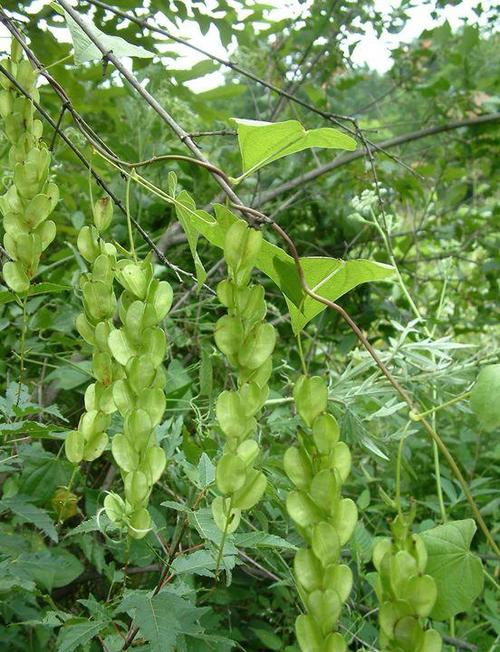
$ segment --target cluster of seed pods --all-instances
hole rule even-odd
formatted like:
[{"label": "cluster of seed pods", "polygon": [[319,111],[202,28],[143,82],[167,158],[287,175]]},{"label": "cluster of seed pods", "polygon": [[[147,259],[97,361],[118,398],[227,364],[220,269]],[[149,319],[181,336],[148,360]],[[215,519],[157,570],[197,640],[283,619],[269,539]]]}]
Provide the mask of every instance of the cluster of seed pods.
[{"label": "cluster of seed pods", "polygon": [[[83,339],[93,347],[92,371],[96,382],[90,384],[85,393],[85,409],[77,429],[67,436],[65,446],[67,458],[74,464],[95,459],[103,453],[109,442],[107,432],[112,414],[118,411],[123,419],[123,432],[114,435],[111,444],[112,454],[121,471],[125,492],[125,498],[110,492],[104,500],[104,508],[109,518],[120,527],[125,527],[132,538],[141,538],[150,530],[151,519],[147,507],[151,490],[163,472],[166,464],[165,452],[156,443],[156,427],[163,417],[166,401],[164,391],[166,379],[163,363],[166,353],[166,336],[160,325],[171,307],[173,294],[170,284],[154,278],[151,255],[142,261],[117,258],[115,245],[103,240],[101,235],[110,225],[112,218],[112,205],[107,197],[95,203],[94,212],[94,225],[82,227],[78,237],[78,249],[85,260],[90,263],[90,271],[82,275],[80,281],[84,310],[77,318],[76,326]],[[123,288],[118,303],[114,290],[115,282]],[[114,324],[115,319],[121,323],[117,329]]]},{"label": "cluster of seed pods", "polygon": [[239,219],[228,229],[224,244],[224,256],[228,269],[228,278],[218,284],[217,293],[219,300],[227,309],[227,313],[217,321],[215,332],[216,345],[237,372],[237,389],[222,391],[216,402],[216,415],[219,426],[226,439],[223,454],[216,467],[216,485],[221,495],[217,496],[212,503],[212,512],[217,526],[225,533],[233,532],[238,526],[242,511],[250,509],[261,499],[265,491],[267,482],[264,474],[252,466],[259,453],[259,446],[255,438],[257,430],[256,414],[260,411],[268,396],[268,381],[272,371],[272,356],[276,339],[275,327],[264,321],[267,309],[262,285],[250,283],[251,274],[262,244],[262,236],[260,232],[249,227]]},{"label": "cluster of seed pods", "polygon": [[[48,181],[51,155],[41,138],[43,129],[41,121],[35,119],[33,103],[4,75],[0,75],[0,114],[4,120],[4,130],[10,145],[9,164],[13,172],[13,183],[0,199],[0,209],[3,215],[4,237],[4,246],[11,260],[3,264],[3,276],[7,284],[15,293],[28,292],[31,280],[37,271],[41,255],[56,236],[56,227],[53,221],[47,219],[57,204],[59,197],[57,185]],[[11,57],[1,62],[23,89],[38,102],[39,96],[36,86],[37,75],[29,61],[23,58],[21,46],[13,39],[11,47]]]},{"label": "cluster of seed pods", "polygon": [[385,652],[440,652],[442,648],[442,638],[436,630],[423,628],[421,619],[429,616],[437,597],[437,588],[434,579],[425,573],[427,562],[427,553],[425,545],[421,537],[410,532],[413,515],[405,517],[401,514],[391,524],[392,538],[385,538],[378,541],[373,550],[373,562],[377,572],[375,589],[380,605],[379,613],[380,641],[381,649]]},{"label": "cluster of seed pods", "polygon": [[298,550],[294,560],[294,570],[298,590],[305,608],[305,613],[298,616],[296,623],[297,638],[302,652],[344,652],[347,648],[345,640],[336,629],[341,610],[351,591],[353,579],[350,567],[340,563],[341,548],[349,541],[357,522],[357,507],[350,498],[342,498],[341,489],[350,472],[351,458],[348,446],[339,440],[339,428],[334,416],[327,412],[328,390],[326,381],[320,377],[301,376],[294,388],[294,398],[297,411],[307,430],[300,435],[300,447],[293,446],[287,449],[284,458],[284,470],[296,488],[288,494],[286,504],[288,512],[308,546]]},{"label": "cluster of seed pods", "polygon": [[116,310],[116,299],[113,288],[116,263],[116,249],[113,244],[104,241],[101,235],[111,224],[113,208],[108,196],[96,201],[93,211],[94,226],[83,226],[78,235],[77,246],[80,253],[90,266],[90,271],[81,275],[79,280],[84,310],[76,319],[76,326],[80,336],[93,347],[92,372],[96,382],[89,385],[85,394],[85,406],[86,410],[80,419],[78,429],[69,433],[65,441],[65,450],[68,460],[74,464],[78,464],[82,461],[92,461],[102,454],[108,443],[107,429],[110,423],[112,413],[116,411],[112,390],[114,381],[123,376],[122,367],[112,359],[108,343],[108,337],[113,328],[112,320]]},{"label": "cluster of seed pods", "polygon": [[113,400],[123,419],[123,433],[115,434],[111,444],[113,456],[121,471],[125,490],[125,499],[111,492],[105,499],[104,506],[108,517],[118,525],[127,527],[132,538],[143,538],[150,528],[151,520],[147,507],[153,486],[159,479],[166,466],[165,452],[156,442],[156,428],[164,414],[166,402],[164,390],[166,382],[166,375],[163,364],[166,354],[166,335],[160,324],[166,316],[172,304],[173,292],[169,282],[154,279],[152,258],[149,254],[143,261],[119,260],[116,267],[115,277],[123,289],[119,301],[119,315],[122,326],[110,331],[107,342],[112,357],[123,368],[123,377],[113,382]]}]

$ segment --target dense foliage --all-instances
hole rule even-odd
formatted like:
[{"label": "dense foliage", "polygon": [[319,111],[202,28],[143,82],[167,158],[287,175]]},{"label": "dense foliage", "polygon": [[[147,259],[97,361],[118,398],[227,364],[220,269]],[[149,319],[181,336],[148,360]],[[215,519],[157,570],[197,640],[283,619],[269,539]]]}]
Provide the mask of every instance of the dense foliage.
[{"label": "dense foliage", "polygon": [[[295,15],[276,20],[267,5],[244,0],[203,2],[123,0],[110,6],[100,0],[50,3],[24,1],[0,5],[4,51],[0,62],[1,170],[0,387],[0,650],[203,652],[233,650],[295,652],[493,650],[499,645],[497,540],[500,379],[496,302],[498,298],[498,42],[494,5],[463,2],[475,17],[453,30],[446,20],[447,10],[461,3],[439,0],[416,3],[436,18],[434,27],[392,51],[393,65],[385,75],[352,61],[357,35],[398,33],[411,20],[413,3],[405,0],[389,12],[371,0],[297,3]],[[176,67],[176,59],[190,50],[180,35],[188,27],[199,30],[197,64]],[[215,35],[232,54],[230,62],[209,55]],[[197,93],[197,82],[217,71],[219,86]]]}]

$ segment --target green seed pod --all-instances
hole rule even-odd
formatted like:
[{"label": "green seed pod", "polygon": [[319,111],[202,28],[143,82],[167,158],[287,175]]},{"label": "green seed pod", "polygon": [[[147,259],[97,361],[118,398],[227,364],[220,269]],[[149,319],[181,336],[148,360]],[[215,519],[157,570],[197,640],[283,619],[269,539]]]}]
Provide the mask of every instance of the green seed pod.
[{"label": "green seed pod", "polygon": [[300,615],[296,620],[296,634],[300,647],[303,652],[316,652],[321,650],[322,642],[323,638],[320,627],[316,623],[315,619],[309,615]]},{"label": "green seed pod", "polygon": [[127,261],[121,261],[116,273],[116,277],[119,283],[131,294],[141,300],[145,298],[148,287],[148,279],[147,274],[141,265]]},{"label": "green seed pod", "polygon": [[222,531],[230,534],[236,530],[239,524],[241,516],[241,511],[242,510],[230,507],[232,501],[228,498],[224,498],[221,496],[217,496],[212,503],[212,512],[214,520],[218,528]]},{"label": "green seed pod", "polygon": [[245,338],[238,353],[238,361],[241,366],[253,369],[257,369],[271,356],[275,346],[276,338],[276,333],[274,328],[271,324],[265,323],[260,323],[253,328]]},{"label": "green seed pod", "polygon": [[347,644],[344,639],[340,634],[335,632],[328,635],[326,638],[322,648],[321,647],[321,652],[347,652]]},{"label": "green seed pod", "polygon": [[311,427],[316,417],[327,409],[328,391],[325,381],[322,378],[317,376],[313,377],[301,376],[295,385],[293,394],[298,413],[307,426]]},{"label": "green seed pod", "polygon": [[312,478],[312,464],[305,450],[294,447],[289,447],[285,453],[284,458],[284,468],[287,475],[297,488],[308,491]]},{"label": "green seed pod", "polygon": [[215,329],[215,342],[220,351],[229,357],[237,356],[241,348],[243,339],[243,330],[241,322],[238,318],[227,315],[217,321]]},{"label": "green seed pod", "polygon": [[106,433],[102,432],[98,432],[93,434],[87,439],[84,448],[83,460],[88,461],[92,461],[96,459],[101,456],[107,446],[108,442],[108,437]]},{"label": "green seed pod", "polygon": [[351,569],[347,565],[339,564],[331,564],[326,567],[323,579],[323,584],[326,589],[331,588],[336,590],[342,603],[346,602],[351,592],[353,583],[353,577]]},{"label": "green seed pod", "polygon": [[263,473],[255,469],[249,469],[246,474],[246,481],[242,488],[236,491],[233,496],[233,506],[238,509],[244,511],[252,509],[262,498],[265,492],[267,484],[267,480]]},{"label": "green seed pod", "polygon": [[331,414],[325,413],[316,417],[312,425],[312,431],[314,442],[318,450],[321,455],[328,455],[337,443],[339,438],[339,428],[336,419]]},{"label": "green seed pod", "polygon": [[302,548],[297,551],[294,560],[294,571],[297,580],[308,594],[315,590],[322,588],[323,578],[323,570],[322,565],[318,559],[310,548]]},{"label": "green seed pod", "polygon": [[340,541],[336,529],[329,523],[324,521],[315,525],[312,531],[311,547],[315,555],[322,562],[323,566],[334,563],[338,560],[340,553]]},{"label": "green seed pod", "polygon": [[111,521],[116,523],[120,523],[121,521],[125,521],[127,515],[126,512],[127,512],[125,503],[122,498],[118,495],[114,493],[109,493],[104,500],[104,507],[106,514]]},{"label": "green seed pod", "polygon": [[288,494],[286,501],[286,505],[288,513],[293,520],[301,527],[304,528],[311,526],[317,523],[321,520],[322,516],[321,512],[307,494],[299,491],[293,491]]},{"label": "green seed pod", "polygon": [[85,443],[85,438],[78,430],[69,432],[65,440],[65,453],[68,460],[74,464],[79,464],[83,459]]},{"label": "green seed pod", "polygon": [[113,213],[113,205],[109,196],[105,196],[96,201],[93,210],[93,218],[94,224],[98,232],[102,233],[108,229],[112,221]]},{"label": "green seed pod", "polygon": [[126,437],[122,434],[116,434],[112,440],[112,451],[114,459],[120,468],[127,472],[131,472],[137,469],[139,465],[139,455]]},{"label": "green seed pod", "polygon": [[131,513],[128,519],[128,531],[130,536],[135,539],[141,539],[151,530],[151,517],[146,508],[140,508]]},{"label": "green seed pod", "polygon": [[145,506],[150,492],[150,487],[146,475],[140,471],[135,471],[126,475],[124,483],[126,500],[133,506]]},{"label": "green seed pod", "polygon": [[216,483],[219,490],[223,494],[231,495],[240,489],[245,485],[246,477],[246,468],[244,463],[238,456],[231,454],[226,454],[218,461],[216,472]]},{"label": "green seed pod", "polygon": [[224,243],[224,257],[232,275],[233,279],[238,287],[242,287],[248,283],[252,269],[254,265],[262,244],[262,236],[261,232],[250,228],[242,220],[238,220],[227,231]]},{"label": "green seed pod", "polygon": [[308,610],[315,622],[319,624],[323,636],[326,636],[334,627],[339,617],[342,608],[342,604],[336,590],[315,590],[307,597],[307,604]]},{"label": "green seed pod", "polygon": [[79,232],[77,240],[77,246],[80,253],[84,259],[91,263],[96,259],[100,252],[98,240],[98,235],[97,231],[94,227],[84,226]]},{"label": "green seed pod", "polygon": [[329,515],[335,512],[338,507],[340,494],[340,484],[336,478],[335,473],[330,470],[326,469],[318,472],[314,477],[310,486],[310,495],[315,504],[324,512]]}]

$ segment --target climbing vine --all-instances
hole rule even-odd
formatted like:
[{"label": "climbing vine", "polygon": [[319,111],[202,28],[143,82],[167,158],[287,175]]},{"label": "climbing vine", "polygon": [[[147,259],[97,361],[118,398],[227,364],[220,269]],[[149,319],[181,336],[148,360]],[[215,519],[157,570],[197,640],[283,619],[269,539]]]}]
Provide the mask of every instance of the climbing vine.
[{"label": "climbing vine", "polygon": [[[0,465],[0,607],[5,645],[17,649],[196,652],[237,649],[315,652],[439,652],[450,649],[495,649],[493,591],[498,589],[498,572],[492,565],[499,553],[488,481],[495,471],[491,434],[500,424],[500,367],[488,327],[478,344],[465,328],[453,335],[442,325],[452,321],[447,275],[437,296],[403,271],[411,236],[425,228],[441,198],[436,186],[425,202],[423,222],[402,233],[402,197],[383,187],[400,166],[407,174],[396,189],[403,197],[421,175],[420,161],[411,166],[372,141],[356,118],[320,109],[318,91],[286,75],[297,96],[232,63],[222,64],[281,98],[269,121],[262,120],[264,95],[243,101],[246,88],[229,77],[220,94],[198,96],[191,106],[226,102],[231,110],[208,113],[225,127],[209,133],[176,120],[193,99],[178,79],[167,94],[152,51],[105,32],[102,16],[119,16],[154,33],[154,24],[96,0],[89,15],[62,0],[43,10],[70,33],[75,55],[43,63],[23,30],[28,26],[0,7],[0,18],[12,37],[10,56],[0,61],[0,114],[4,136],[1,209],[3,230],[0,331],[6,333],[0,405],[2,443]],[[321,196],[302,205],[311,160],[334,169],[341,162],[366,157],[345,202],[337,176]],[[84,92],[99,84],[105,110],[89,110]],[[360,241],[362,254],[338,259],[334,244]],[[444,167],[436,176],[450,182],[460,176]],[[219,150],[201,139],[210,136],[226,138]],[[280,187],[288,199],[266,209]],[[75,79],[57,75],[69,65]],[[260,118],[229,118],[232,111]],[[288,178],[298,164],[299,183]],[[310,112],[298,120],[297,106]]]}]

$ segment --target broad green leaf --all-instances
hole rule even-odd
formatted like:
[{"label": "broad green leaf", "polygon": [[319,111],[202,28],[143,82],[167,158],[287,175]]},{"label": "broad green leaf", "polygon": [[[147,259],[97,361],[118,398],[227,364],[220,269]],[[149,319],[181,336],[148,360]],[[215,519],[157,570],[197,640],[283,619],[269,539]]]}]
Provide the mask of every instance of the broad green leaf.
[{"label": "broad green leaf", "polygon": [[438,595],[435,605],[431,613],[431,617],[438,620],[446,620],[461,612],[468,610],[482,590],[484,581],[482,566],[480,559],[470,551],[470,545],[476,530],[476,526],[472,518],[458,521],[452,521],[421,533],[428,552],[428,561],[425,572],[433,577],[437,585]]},{"label": "broad green leaf", "polygon": [[198,550],[191,554],[178,556],[172,564],[171,569],[178,575],[187,573],[210,577],[213,577],[213,570],[215,569],[216,565],[214,557],[206,550]]},{"label": "broad green leaf", "polygon": [[[111,51],[117,58],[126,57],[151,58],[155,56],[155,54],[141,47],[129,43],[120,37],[107,35],[97,28],[88,18],[84,17],[80,13],[80,18],[88,29],[100,42],[105,47],[107,51]],[[72,19],[70,15],[65,12],[64,13],[68,28],[70,32],[74,47],[74,60],[77,65],[90,61],[101,60],[103,56],[102,52],[96,47],[92,41],[76,22]]]},{"label": "broad green leaf", "polygon": [[[354,260],[344,261],[332,258],[314,257],[300,258],[309,287],[325,298],[334,301],[361,283],[388,279],[393,274],[393,268],[385,264],[367,260]],[[279,247],[270,243],[264,239],[255,263],[257,268],[273,280],[285,296],[290,312],[294,333],[300,332],[308,322],[323,311],[326,306],[304,294],[298,275],[293,258]],[[229,228],[238,218],[227,208],[219,204],[215,204],[216,220],[205,211],[196,208],[193,200],[186,191],[181,191],[176,200],[190,209],[188,215],[191,224],[210,242],[220,248],[224,247],[225,234]]]},{"label": "broad green leaf", "polygon": [[80,619],[71,619],[66,622],[59,632],[57,643],[57,648],[58,652],[71,652],[79,648],[92,640],[101,631],[109,624],[105,621],[91,621]]},{"label": "broad green leaf", "polygon": [[277,549],[296,550],[297,546],[282,538],[276,535],[269,534],[262,531],[253,531],[255,532],[238,533],[234,534],[234,543],[237,547],[246,548],[252,548],[267,547]]},{"label": "broad green leaf", "polygon": [[165,590],[155,596],[151,596],[150,592],[140,591],[135,591],[128,593],[120,604],[119,611],[125,611],[134,618],[134,622],[139,628],[140,635],[149,643],[149,651],[154,652],[169,652],[175,650],[177,635],[199,633],[201,629],[198,620],[206,610],[194,607],[186,600],[168,590]]},{"label": "broad green leaf", "polygon": [[496,400],[500,395],[500,364],[494,364],[483,367],[480,371],[476,382],[471,392],[470,399],[471,407],[483,428],[487,431],[491,431],[500,425],[500,401]]},{"label": "broad green leaf", "polygon": [[233,118],[230,120],[237,126],[238,139],[242,160],[243,174],[238,178],[237,182],[266,165],[283,157],[303,150],[315,147],[334,149],[352,150],[356,149],[356,140],[334,128],[322,128],[306,131],[299,121],[293,120],[275,123]]},{"label": "broad green leaf", "polygon": [[58,535],[53,522],[47,511],[32,504],[28,496],[17,495],[12,497],[4,498],[0,501],[0,511],[9,510],[18,516],[31,523],[41,530],[52,540],[57,543],[58,541]]}]

